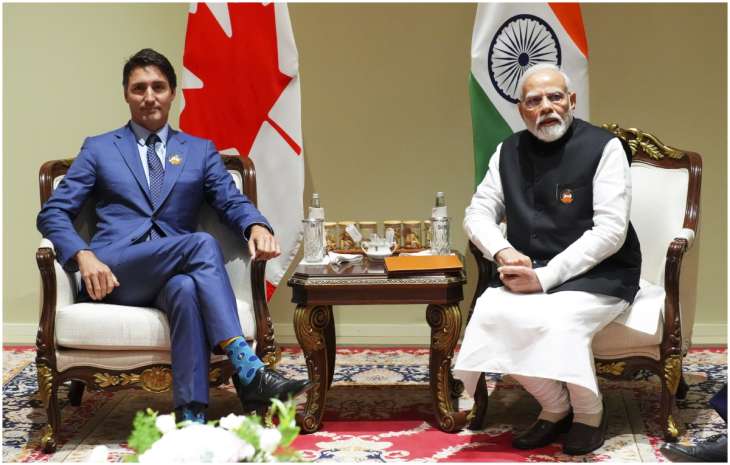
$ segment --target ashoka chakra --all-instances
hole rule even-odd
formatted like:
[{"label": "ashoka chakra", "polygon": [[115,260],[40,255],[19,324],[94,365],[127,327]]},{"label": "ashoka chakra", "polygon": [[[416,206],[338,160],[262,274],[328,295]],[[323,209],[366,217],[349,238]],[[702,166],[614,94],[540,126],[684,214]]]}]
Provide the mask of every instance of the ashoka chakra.
[{"label": "ashoka chakra", "polygon": [[520,78],[529,67],[541,63],[550,63],[560,66],[561,62],[561,49],[556,35],[552,28],[541,18],[527,14],[520,14],[512,17],[502,24],[494,36],[489,49],[488,60],[488,72],[494,87],[501,96],[513,103],[517,103],[518,90],[517,85]]}]

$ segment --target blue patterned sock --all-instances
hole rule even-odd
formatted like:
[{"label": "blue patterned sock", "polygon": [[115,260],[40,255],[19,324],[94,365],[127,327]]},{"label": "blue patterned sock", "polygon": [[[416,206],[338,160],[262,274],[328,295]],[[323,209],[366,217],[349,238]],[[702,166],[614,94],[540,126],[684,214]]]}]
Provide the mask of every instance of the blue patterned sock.
[{"label": "blue patterned sock", "polygon": [[205,406],[196,402],[192,402],[176,409],[176,422],[190,421],[194,423],[204,424],[206,423]]},{"label": "blue patterned sock", "polygon": [[250,384],[257,370],[265,364],[257,357],[253,352],[245,340],[240,336],[235,338],[229,343],[223,347],[231,362],[241,383],[244,385]]}]

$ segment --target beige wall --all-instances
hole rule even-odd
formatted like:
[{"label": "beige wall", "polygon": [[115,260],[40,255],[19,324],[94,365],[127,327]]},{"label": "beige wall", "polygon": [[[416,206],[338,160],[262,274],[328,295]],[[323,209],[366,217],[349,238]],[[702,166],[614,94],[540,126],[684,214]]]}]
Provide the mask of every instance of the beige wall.
[{"label": "beige wall", "polygon": [[[455,226],[454,245],[463,251],[466,239],[458,226],[472,191],[472,149],[467,82],[470,44],[475,5],[294,4],[289,7],[300,56],[307,194],[319,191],[329,220],[360,219],[422,218],[428,215],[435,190],[445,190]],[[5,5],[4,9],[3,244],[3,304],[6,335],[22,333],[38,321],[37,270],[32,256],[40,238],[33,225],[38,208],[37,169],[43,160],[75,155],[84,137],[120,126],[129,117],[120,92],[121,67],[125,58],[142,47],[151,46],[165,53],[180,70],[187,6],[182,4],[72,5]],[[704,162],[701,245],[694,249],[684,276],[691,289],[696,281],[697,322],[710,332],[726,326],[726,54],[726,5],[612,5],[590,4],[582,6],[590,46],[591,110],[593,122],[615,122],[652,131],[665,142],[702,153]],[[402,335],[390,342],[427,342],[423,308],[403,306],[388,308],[349,307],[337,309],[338,333],[353,342],[383,342],[383,335]],[[292,311],[287,287],[282,287],[270,305],[281,339],[290,338]],[[475,278],[473,264],[469,258],[470,283],[465,292],[470,301]]]}]

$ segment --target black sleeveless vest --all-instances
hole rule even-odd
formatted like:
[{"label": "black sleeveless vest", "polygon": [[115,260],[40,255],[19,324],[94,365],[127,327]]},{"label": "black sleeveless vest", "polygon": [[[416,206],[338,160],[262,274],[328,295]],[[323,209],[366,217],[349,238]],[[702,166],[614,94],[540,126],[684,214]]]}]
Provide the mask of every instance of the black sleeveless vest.
[{"label": "black sleeveless vest", "polygon": [[[533,259],[535,267],[545,266],[549,260],[565,249],[593,226],[593,179],[606,144],[615,136],[609,132],[576,118],[564,136],[551,143],[542,142],[526,130],[513,134],[502,143],[499,167],[507,216],[507,239],[515,248]],[[560,291],[583,291],[614,296],[632,303],[638,290],[641,266],[641,255],[639,242],[633,226],[629,223],[626,239],[620,250],[591,269],[547,291],[549,293]]]}]

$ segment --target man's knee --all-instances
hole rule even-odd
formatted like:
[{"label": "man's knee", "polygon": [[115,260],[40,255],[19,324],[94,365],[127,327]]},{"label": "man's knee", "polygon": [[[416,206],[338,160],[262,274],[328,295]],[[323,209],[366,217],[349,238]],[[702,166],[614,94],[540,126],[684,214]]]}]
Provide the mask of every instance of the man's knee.
[{"label": "man's knee", "polygon": [[161,303],[165,311],[179,311],[185,308],[193,308],[192,304],[197,301],[197,290],[195,282],[191,277],[185,274],[177,274],[170,278],[165,285],[161,293],[162,299]]},{"label": "man's knee", "polygon": [[210,234],[206,232],[196,232],[191,234],[190,235],[190,241],[192,246],[197,250],[207,253],[220,254],[220,246],[216,238]]},{"label": "man's knee", "polygon": [[217,245],[217,240],[210,233],[202,231],[191,233],[190,235],[193,241],[198,244],[205,245]]}]

